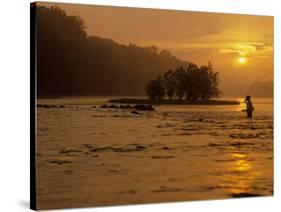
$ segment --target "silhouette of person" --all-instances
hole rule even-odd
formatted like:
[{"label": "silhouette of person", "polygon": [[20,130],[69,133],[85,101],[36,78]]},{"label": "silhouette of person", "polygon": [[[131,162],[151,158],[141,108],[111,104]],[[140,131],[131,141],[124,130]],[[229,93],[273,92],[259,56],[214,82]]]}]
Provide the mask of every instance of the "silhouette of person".
[{"label": "silhouette of person", "polygon": [[252,118],[252,116],[254,109],[253,104],[251,100],[251,96],[247,95],[244,101],[246,104],[246,109],[242,111],[248,112],[247,113],[247,118]]}]

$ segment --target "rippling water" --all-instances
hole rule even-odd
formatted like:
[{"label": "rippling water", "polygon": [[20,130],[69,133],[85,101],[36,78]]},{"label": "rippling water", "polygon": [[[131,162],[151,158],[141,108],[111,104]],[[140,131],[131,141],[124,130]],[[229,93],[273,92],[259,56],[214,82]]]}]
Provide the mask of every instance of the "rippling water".
[{"label": "rippling water", "polygon": [[229,198],[236,197],[273,195],[273,104],[271,99],[254,99],[255,112],[253,119],[247,119],[241,110],[246,106],[242,105],[216,106],[200,106],[166,105],[156,106],[156,111],[133,114],[131,110],[109,109],[99,108],[108,98],[80,98],[47,99],[38,99],[38,104],[58,105],[62,107],[48,108],[37,108],[37,203],[39,209],[50,208],[79,207],[122,204],[128,204]]}]

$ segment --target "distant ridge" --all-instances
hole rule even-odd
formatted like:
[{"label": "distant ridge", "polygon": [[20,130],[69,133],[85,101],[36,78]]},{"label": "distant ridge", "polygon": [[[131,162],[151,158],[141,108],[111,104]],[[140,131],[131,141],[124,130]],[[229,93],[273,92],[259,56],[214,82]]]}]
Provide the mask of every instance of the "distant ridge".
[{"label": "distant ridge", "polygon": [[144,95],[144,87],[146,82],[157,75],[180,66],[186,66],[191,63],[182,60],[176,57],[166,50],[160,50],[154,46],[141,47],[135,44],[120,44],[110,39],[94,36],[89,36],[86,31],[86,26],[83,20],[78,16],[69,16],[64,11],[57,7],[46,8],[48,7],[36,7],[37,21],[38,44],[37,67],[37,74],[38,97],[51,96],[105,95],[116,95],[120,96],[124,95],[129,96]]}]

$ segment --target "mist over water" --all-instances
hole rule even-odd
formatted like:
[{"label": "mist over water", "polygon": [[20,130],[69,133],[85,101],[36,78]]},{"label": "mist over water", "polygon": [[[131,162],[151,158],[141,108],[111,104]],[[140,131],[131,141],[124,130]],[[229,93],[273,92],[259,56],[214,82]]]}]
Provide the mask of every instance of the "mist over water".
[{"label": "mist over water", "polygon": [[245,105],[163,105],[155,106],[156,111],[131,114],[132,110],[106,109],[98,107],[107,102],[112,97],[69,97],[57,99],[38,99],[38,104],[59,106],[52,108],[37,108],[37,156],[38,204],[39,210],[50,207],[55,208],[139,203],[196,200],[269,195],[273,195],[273,99],[252,98],[255,109],[253,119],[247,119],[245,113],[241,112]]}]

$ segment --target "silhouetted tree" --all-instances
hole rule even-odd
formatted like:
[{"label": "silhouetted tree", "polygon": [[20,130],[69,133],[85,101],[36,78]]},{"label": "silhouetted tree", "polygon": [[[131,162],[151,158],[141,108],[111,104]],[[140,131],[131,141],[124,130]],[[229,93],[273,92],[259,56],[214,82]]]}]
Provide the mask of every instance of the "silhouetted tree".
[{"label": "silhouetted tree", "polygon": [[174,75],[175,79],[175,88],[176,94],[179,100],[181,100],[184,95],[185,91],[186,76],[185,69],[181,66],[177,68]]},{"label": "silhouetted tree", "polygon": [[146,85],[146,90],[145,88],[148,97],[152,100],[160,100],[164,98],[165,94],[165,89],[163,83],[163,78],[159,75],[154,79],[150,80]]},{"label": "silhouetted tree", "polygon": [[170,70],[164,74],[163,78],[163,82],[167,95],[169,99],[172,99],[175,93],[176,89],[176,84],[175,73]]},{"label": "silhouetted tree", "polygon": [[212,65],[210,61],[207,67],[208,69],[208,73],[210,84],[210,90],[209,88],[208,98],[215,97],[219,97],[222,92],[219,88],[220,79],[219,78],[219,72],[217,72],[213,71]]},{"label": "silhouetted tree", "polygon": [[[180,101],[185,94],[186,100],[204,100],[212,98],[219,96],[221,92],[218,87],[220,80],[219,82],[218,72],[213,71],[211,63],[206,66],[197,67],[197,65],[190,63],[185,69],[183,66],[179,66],[175,71],[170,70],[163,75],[163,77],[158,76],[155,80],[151,80],[147,85],[146,90],[147,94],[151,99],[155,99],[160,92],[158,91],[161,90],[161,98],[163,98],[163,93],[166,93],[169,99],[172,99],[175,93]],[[165,92],[162,91],[162,85],[164,85]],[[161,89],[159,88],[161,84]]]},{"label": "silhouetted tree", "polygon": [[183,77],[182,83],[183,83],[182,87],[184,88],[185,95],[187,100],[194,99],[196,99],[196,89],[198,84],[197,80],[198,76],[198,69],[197,65],[193,64],[189,64],[186,69],[184,74]]}]

